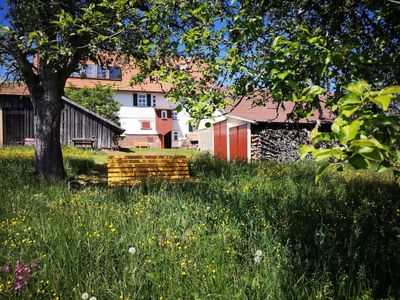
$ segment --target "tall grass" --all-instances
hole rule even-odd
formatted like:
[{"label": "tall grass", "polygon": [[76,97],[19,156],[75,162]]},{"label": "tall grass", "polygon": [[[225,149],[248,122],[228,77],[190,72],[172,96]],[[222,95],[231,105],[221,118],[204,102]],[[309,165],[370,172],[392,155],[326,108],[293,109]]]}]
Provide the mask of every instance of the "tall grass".
[{"label": "tall grass", "polygon": [[[0,195],[2,203],[0,210],[0,267],[10,263],[13,267],[17,260],[40,265],[40,269],[32,267],[29,277],[20,289],[15,292],[16,276],[3,267],[0,271],[0,297],[47,299],[51,298],[80,299],[84,292],[101,299],[347,299],[371,299],[379,297],[399,297],[400,267],[400,209],[399,202],[400,188],[392,182],[391,177],[347,170],[342,174],[331,173],[323,178],[319,185],[314,185],[315,165],[307,163],[276,164],[272,163],[225,163],[203,155],[190,162],[192,175],[201,178],[201,183],[176,185],[158,184],[145,184],[131,188],[109,189],[103,186],[93,186],[78,190],[70,190],[66,182],[50,183],[36,181],[32,173],[32,152],[22,148],[0,150]],[[93,157],[101,153],[66,149],[65,154],[70,176],[96,168]]]}]

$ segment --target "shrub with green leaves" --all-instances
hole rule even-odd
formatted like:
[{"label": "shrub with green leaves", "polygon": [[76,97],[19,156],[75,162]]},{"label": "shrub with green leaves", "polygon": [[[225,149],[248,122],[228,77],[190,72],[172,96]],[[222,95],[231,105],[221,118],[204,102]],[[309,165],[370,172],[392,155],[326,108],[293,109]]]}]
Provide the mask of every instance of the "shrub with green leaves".
[{"label": "shrub with green leaves", "polygon": [[106,86],[97,84],[95,88],[91,88],[87,87],[79,88],[72,86],[65,89],[65,93],[66,97],[79,104],[108,119],[112,121],[117,124],[120,124],[118,115],[120,107],[121,106],[119,102],[114,101],[113,96],[115,94],[114,89],[110,86]]}]

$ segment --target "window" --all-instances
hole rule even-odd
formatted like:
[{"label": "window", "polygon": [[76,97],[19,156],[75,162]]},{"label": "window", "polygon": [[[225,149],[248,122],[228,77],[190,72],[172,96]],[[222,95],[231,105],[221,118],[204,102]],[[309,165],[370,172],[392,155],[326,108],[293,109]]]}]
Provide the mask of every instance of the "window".
[{"label": "window", "polygon": [[141,121],[141,129],[144,130],[151,130],[151,122],[149,121]]},{"label": "window", "polygon": [[96,65],[86,65],[83,69],[83,71],[84,77],[91,78],[97,78],[97,69]]},{"label": "window", "polygon": [[191,124],[190,122],[188,125],[189,126],[188,129],[189,132],[192,132],[196,130],[196,126]]},{"label": "window", "polygon": [[178,111],[174,110],[172,112],[172,118],[173,120],[177,120],[178,119],[177,112]]},{"label": "window", "polygon": [[156,96],[153,96],[152,105],[154,108],[156,105]]},{"label": "window", "polygon": [[121,69],[118,67],[114,67],[116,66],[109,67],[92,64],[88,64],[84,65],[80,65],[78,71],[72,73],[70,77],[92,78],[103,79],[108,79],[121,80],[122,76]]},{"label": "window", "polygon": [[146,95],[138,95],[138,106],[143,106],[141,107],[147,106],[147,102]]},{"label": "window", "polygon": [[109,67],[108,72],[109,70],[109,79],[121,79],[122,77],[122,73],[120,68],[118,67]]},{"label": "window", "polygon": [[168,118],[168,114],[167,111],[163,110],[162,112],[161,110],[161,119],[167,119]]},{"label": "window", "polygon": [[173,139],[174,141],[178,141],[178,131],[173,131]]}]

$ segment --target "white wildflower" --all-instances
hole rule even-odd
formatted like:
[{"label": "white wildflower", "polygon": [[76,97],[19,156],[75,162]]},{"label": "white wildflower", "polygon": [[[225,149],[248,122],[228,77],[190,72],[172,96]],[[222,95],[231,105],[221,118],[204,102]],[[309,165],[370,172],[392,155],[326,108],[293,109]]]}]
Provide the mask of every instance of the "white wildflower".
[{"label": "white wildflower", "polygon": [[81,299],[85,300],[89,299],[89,294],[86,292],[84,292],[81,297]]},{"label": "white wildflower", "polygon": [[132,253],[132,255],[136,253],[136,248],[134,247],[130,247],[128,250],[131,255]]},{"label": "white wildflower", "polygon": [[98,299],[94,296],[93,296],[88,300],[96,300]]},{"label": "white wildflower", "polygon": [[255,253],[254,258],[255,263],[259,263],[261,262],[261,258],[263,254],[261,250],[257,250]]}]

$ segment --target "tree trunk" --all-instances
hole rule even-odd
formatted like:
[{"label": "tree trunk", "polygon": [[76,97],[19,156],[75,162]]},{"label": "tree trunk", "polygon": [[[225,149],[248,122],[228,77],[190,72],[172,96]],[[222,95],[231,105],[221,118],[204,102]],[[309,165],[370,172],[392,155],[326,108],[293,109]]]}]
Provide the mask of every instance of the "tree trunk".
[{"label": "tree trunk", "polygon": [[49,76],[45,76],[48,74],[43,74],[43,78],[39,85],[35,87],[30,87],[30,92],[34,110],[34,125],[35,147],[35,172],[38,177],[42,179],[59,180],[65,178],[65,173],[62,154],[60,138],[60,128],[61,114],[63,107],[62,96],[63,94],[64,82],[57,77],[55,73]]}]

